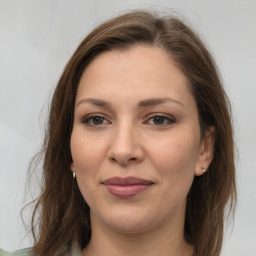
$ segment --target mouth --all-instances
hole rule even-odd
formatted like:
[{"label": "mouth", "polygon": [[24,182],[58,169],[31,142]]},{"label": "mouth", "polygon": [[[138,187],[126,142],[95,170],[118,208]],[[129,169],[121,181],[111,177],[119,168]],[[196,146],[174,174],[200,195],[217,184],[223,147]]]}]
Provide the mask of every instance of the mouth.
[{"label": "mouth", "polygon": [[141,193],[142,192],[146,190],[154,184],[152,181],[147,180],[135,177],[128,177],[124,178],[118,177],[113,177],[102,182],[102,183],[106,188],[109,193],[115,196],[122,198],[129,198]]}]

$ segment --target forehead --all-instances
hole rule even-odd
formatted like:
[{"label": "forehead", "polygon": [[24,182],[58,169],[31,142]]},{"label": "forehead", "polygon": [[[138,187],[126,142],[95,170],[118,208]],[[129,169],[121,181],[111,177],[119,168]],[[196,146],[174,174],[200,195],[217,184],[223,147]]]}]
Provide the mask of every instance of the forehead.
[{"label": "forehead", "polygon": [[126,94],[129,98],[133,93],[133,97],[139,96],[152,97],[152,94],[157,97],[162,97],[167,95],[165,94],[173,94],[171,96],[179,98],[185,94],[190,94],[191,97],[189,82],[183,72],[179,69],[177,64],[173,61],[170,55],[160,48],[156,47],[141,45],[137,45],[124,50],[115,50],[104,52],[94,58],[84,71],[79,84],[77,95],[77,100],[81,96],[89,94],[93,94],[93,96],[105,97],[110,94],[119,97]]}]

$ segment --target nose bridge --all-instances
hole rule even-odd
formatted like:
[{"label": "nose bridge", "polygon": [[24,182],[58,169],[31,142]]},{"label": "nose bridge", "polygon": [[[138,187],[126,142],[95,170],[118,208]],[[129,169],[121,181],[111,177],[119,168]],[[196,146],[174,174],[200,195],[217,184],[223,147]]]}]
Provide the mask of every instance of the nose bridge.
[{"label": "nose bridge", "polygon": [[128,120],[127,118],[123,118],[125,119],[119,121],[115,127],[114,126],[112,136],[111,138],[109,152],[109,156],[111,160],[117,162],[122,165],[126,165],[130,162],[137,162],[142,160],[143,156],[143,151],[140,144],[139,140],[138,131],[135,126],[133,120]]}]

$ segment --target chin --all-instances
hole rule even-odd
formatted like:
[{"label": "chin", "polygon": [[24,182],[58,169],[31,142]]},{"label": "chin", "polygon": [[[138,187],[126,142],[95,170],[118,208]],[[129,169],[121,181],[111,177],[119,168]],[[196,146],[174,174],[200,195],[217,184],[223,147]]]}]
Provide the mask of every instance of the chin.
[{"label": "chin", "polygon": [[145,232],[151,229],[148,223],[145,223],[145,221],[142,222],[137,220],[130,220],[130,221],[126,219],[124,222],[124,220],[120,221],[116,221],[114,224],[113,222],[109,223],[109,228],[119,233],[126,234],[137,234]]},{"label": "chin", "polygon": [[[130,208],[130,210],[117,211],[106,214],[104,216],[100,216],[101,222],[104,225],[108,228],[119,233],[130,234],[140,233],[148,230],[151,228],[153,228],[151,224],[155,223],[154,220],[156,218],[152,218],[152,216],[147,216],[142,212],[144,211],[133,210],[133,212]],[[95,218],[93,217],[98,218],[97,216],[92,217]]]}]

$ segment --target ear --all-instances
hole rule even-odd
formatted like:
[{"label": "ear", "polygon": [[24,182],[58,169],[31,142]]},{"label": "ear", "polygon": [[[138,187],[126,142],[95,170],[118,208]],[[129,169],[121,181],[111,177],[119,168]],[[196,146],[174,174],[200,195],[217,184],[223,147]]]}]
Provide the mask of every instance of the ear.
[{"label": "ear", "polygon": [[209,127],[205,132],[201,142],[196,165],[195,172],[195,176],[199,176],[203,174],[207,170],[211,163],[213,158],[214,145],[215,137],[215,128],[213,127]]},{"label": "ear", "polygon": [[74,173],[75,171],[75,166],[73,162],[72,162],[70,166],[71,171]]}]

